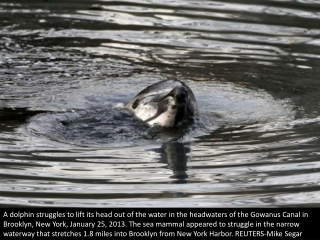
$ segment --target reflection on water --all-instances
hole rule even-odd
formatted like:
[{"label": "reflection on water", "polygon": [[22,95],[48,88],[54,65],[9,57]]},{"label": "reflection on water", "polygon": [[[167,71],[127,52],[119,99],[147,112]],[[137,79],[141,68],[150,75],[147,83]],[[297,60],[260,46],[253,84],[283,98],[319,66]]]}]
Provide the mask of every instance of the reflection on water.
[{"label": "reflection on water", "polygon": [[[319,181],[320,177],[320,126],[319,39],[320,29],[318,24],[320,5],[317,1],[278,0],[233,2],[218,1],[151,1],[147,0],[115,2],[111,0],[83,1],[68,0],[50,2],[13,0],[0,3],[0,136],[0,204],[14,206],[171,206],[318,206],[320,197]],[[122,108],[132,97],[147,86],[164,79],[179,79],[188,84],[196,95],[200,111],[200,120],[187,128],[167,130],[149,129]]]},{"label": "reflection on water", "polygon": [[160,153],[161,158],[161,162],[166,163],[169,169],[173,170],[173,175],[169,178],[177,179],[178,182],[182,183],[186,183],[188,178],[187,171],[187,166],[188,158],[187,153],[190,152],[190,148],[185,145],[185,144],[177,142],[170,142],[162,145],[160,149],[155,151]]}]

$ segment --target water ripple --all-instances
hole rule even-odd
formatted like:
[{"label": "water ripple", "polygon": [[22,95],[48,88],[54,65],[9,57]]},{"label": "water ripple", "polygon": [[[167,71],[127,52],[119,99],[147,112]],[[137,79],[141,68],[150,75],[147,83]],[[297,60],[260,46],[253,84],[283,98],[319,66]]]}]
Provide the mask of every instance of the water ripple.
[{"label": "water ripple", "polygon": [[[214,207],[319,206],[320,152],[320,117],[319,84],[320,32],[319,23],[320,3],[314,0],[288,1],[273,0],[244,2],[164,0],[112,1],[70,1],[54,4],[41,1],[0,2],[0,75],[2,82],[0,86],[0,178],[0,204],[4,206],[143,207]],[[166,79],[179,79],[188,84],[195,93],[200,111],[200,119],[186,129],[159,132],[149,129],[122,108],[130,98],[150,84]]]}]

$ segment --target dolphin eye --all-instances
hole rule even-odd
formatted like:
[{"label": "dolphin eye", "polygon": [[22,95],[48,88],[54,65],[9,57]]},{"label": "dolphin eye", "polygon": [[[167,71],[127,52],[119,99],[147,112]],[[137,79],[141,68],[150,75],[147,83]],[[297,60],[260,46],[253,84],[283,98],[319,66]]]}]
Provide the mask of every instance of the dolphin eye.
[{"label": "dolphin eye", "polygon": [[133,110],[134,109],[137,108],[139,101],[137,100],[135,100],[132,105]]},{"label": "dolphin eye", "polygon": [[184,102],[185,101],[186,101],[187,96],[186,92],[179,92],[176,96],[177,101],[180,103]]},{"label": "dolphin eye", "polygon": [[179,94],[178,93],[177,98],[178,100],[182,100],[186,98],[186,94],[183,92]]}]

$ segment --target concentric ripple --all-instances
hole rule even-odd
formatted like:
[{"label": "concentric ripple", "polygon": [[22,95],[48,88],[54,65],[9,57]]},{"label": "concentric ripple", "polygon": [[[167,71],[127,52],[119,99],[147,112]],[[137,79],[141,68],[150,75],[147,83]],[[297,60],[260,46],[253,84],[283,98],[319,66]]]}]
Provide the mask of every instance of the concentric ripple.
[{"label": "concentric ripple", "polygon": [[[5,206],[55,206],[88,207],[129,206],[173,207],[177,206],[196,207],[319,206],[320,192],[320,81],[319,3],[313,0],[295,1],[219,1],[151,0],[128,1],[99,0],[93,1],[30,1],[15,0],[0,2],[0,178],[0,205]],[[132,97],[148,85],[164,79],[178,79],[187,83],[194,92],[199,105],[200,120],[186,128],[169,130],[148,128],[123,107]]]}]

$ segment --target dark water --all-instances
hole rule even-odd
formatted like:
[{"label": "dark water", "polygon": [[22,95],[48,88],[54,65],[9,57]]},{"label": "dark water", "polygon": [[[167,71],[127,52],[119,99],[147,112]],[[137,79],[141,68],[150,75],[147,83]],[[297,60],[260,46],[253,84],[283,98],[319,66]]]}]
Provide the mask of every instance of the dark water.
[{"label": "dark water", "polygon": [[[125,1],[98,1],[80,0],[46,1],[0,0],[0,205],[5,206],[79,206],[95,207],[116,206],[235,206],[320,206],[320,60],[320,1],[311,0],[212,1],[153,0]],[[149,129],[122,108],[135,94],[150,84],[167,79],[178,79],[187,83],[195,93],[200,111],[200,121],[187,128],[160,132],[156,129]]]}]

